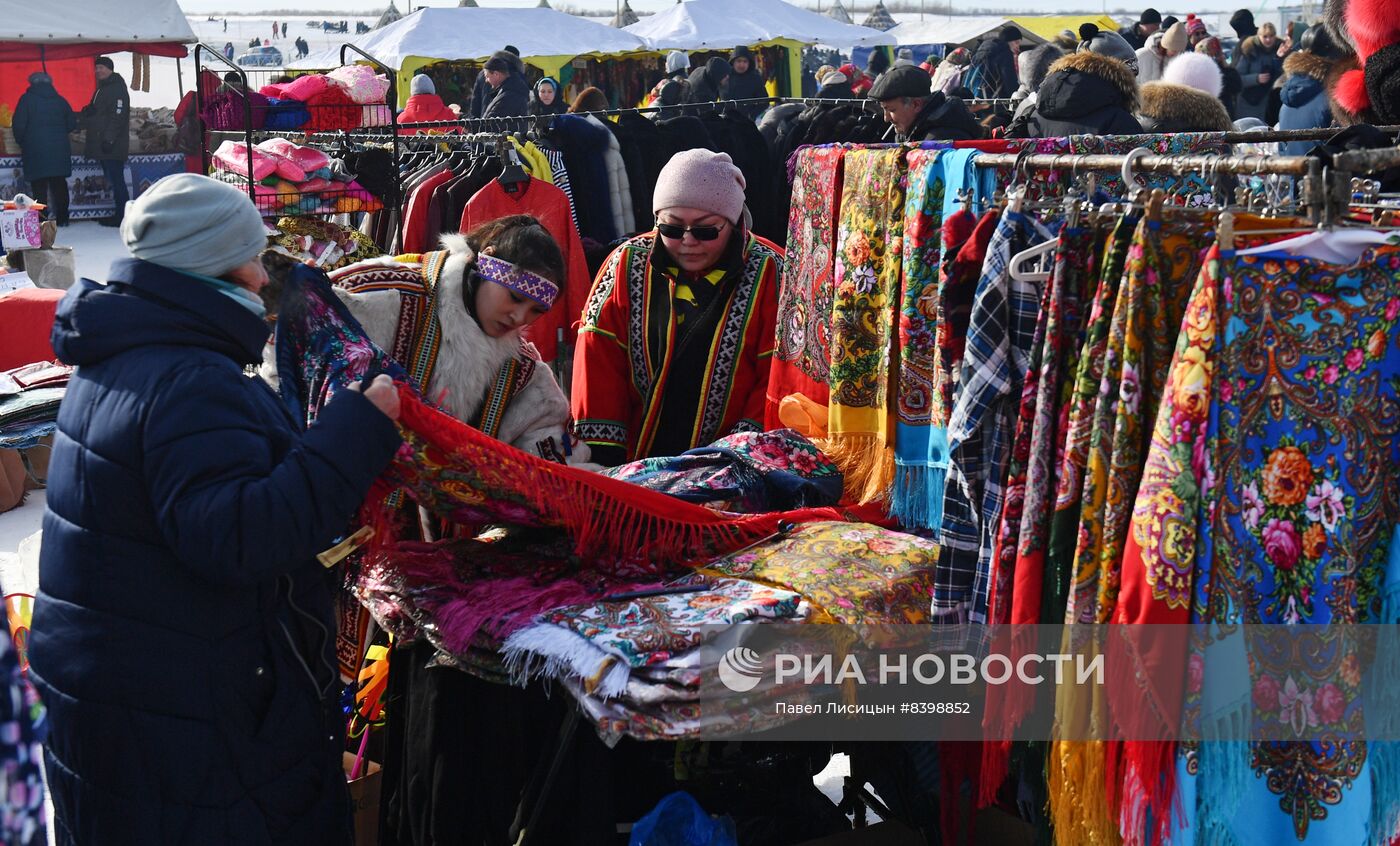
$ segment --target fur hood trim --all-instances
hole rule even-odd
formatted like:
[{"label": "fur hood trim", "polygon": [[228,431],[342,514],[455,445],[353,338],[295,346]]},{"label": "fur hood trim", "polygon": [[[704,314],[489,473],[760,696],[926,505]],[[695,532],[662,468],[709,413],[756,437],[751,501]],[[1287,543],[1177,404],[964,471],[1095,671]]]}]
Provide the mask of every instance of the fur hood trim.
[{"label": "fur hood trim", "polygon": [[1284,60],[1283,69],[1285,75],[1304,75],[1320,81],[1326,81],[1335,63],[1335,61],[1300,50],[1292,53]]},{"label": "fur hood trim", "polygon": [[1264,49],[1257,35],[1253,35],[1240,42],[1238,48],[1242,55],[1251,58]]},{"label": "fur hood trim", "polygon": [[1138,86],[1135,73],[1123,62],[1096,53],[1086,52],[1079,52],[1059,58],[1050,68],[1050,75],[1059,71],[1073,71],[1102,78],[1112,84],[1122,97],[1124,107],[1131,111],[1136,111],[1138,102]]},{"label": "fur hood trim", "polygon": [[1195,88],[1170,82],[1159,81],[1146,84],[1141,88],[1141,105],[1139,114],[1145,119],[1168,131],[1191,131],[1196,132],[1231,131],[1233,125],[1223,104],[1218,98]]}]

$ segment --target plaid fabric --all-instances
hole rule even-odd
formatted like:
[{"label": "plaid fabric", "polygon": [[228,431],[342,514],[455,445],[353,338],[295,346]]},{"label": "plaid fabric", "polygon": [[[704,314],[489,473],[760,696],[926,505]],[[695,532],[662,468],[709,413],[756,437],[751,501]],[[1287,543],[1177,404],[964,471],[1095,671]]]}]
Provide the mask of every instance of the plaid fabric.
[{"label": "plaid fabric", "polygon": [[1039,284],[1013,281],[1009,273],[1010,257],[1054,236],[1034,219],[1017,212],[1003,215],[992,238],[977,287],[962,367],[960,392],[949,423],[950,464],[933,597],[934,619],[944,622],[987,621],[990,567],[994,535],[1003,504],[1003,482],[1015,424],[1016,404],[1029,361],[1040,296]]}]

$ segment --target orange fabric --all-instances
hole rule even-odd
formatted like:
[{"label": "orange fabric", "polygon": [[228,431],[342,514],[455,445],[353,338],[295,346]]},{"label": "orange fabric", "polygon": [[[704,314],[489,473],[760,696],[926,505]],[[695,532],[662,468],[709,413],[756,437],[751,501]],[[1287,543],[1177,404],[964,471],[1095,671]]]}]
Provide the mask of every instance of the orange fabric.
[{"label": "orange fabric", "polygon": [[52,361],[55,355],[50,342],[50,336],[58,303],[65,294],[64,290],[29,288],[0,295],[0,325],[5,328],[0,333],[0,371],[39,361]]}]

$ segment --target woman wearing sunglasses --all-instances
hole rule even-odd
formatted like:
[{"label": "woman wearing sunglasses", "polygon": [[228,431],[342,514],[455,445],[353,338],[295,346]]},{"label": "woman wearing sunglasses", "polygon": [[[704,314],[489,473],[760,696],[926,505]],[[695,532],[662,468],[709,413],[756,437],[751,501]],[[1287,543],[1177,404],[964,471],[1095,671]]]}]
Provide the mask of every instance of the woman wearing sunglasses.
[{"label": "woman wearing sunglasses", "polygon": [[631,238],[612,253],[596,281],[586,306],[576,352],[572,396],[578,436],[590,445],[594,461],[610,466],[643,457],[675,455],[737,431],[761,429],[777,306],[777,288],[784,260],[781,248],[749,232],[744,177],[727,154],[692,149],[674,156],[659,175],[653,201],[657,230]]}]

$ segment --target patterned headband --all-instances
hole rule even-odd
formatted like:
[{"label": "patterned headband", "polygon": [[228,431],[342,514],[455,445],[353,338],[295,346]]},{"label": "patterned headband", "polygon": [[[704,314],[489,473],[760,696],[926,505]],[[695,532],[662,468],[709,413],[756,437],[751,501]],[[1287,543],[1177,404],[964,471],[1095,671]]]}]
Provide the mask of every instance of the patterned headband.
[{"label": "patterned headband", "polygon": [[482,278],[503,286],[547,308],[552,306],[559,293],[559,289],[556,284],[538,275],[509,262],[489,255],[477,255],[477,269]]}]

